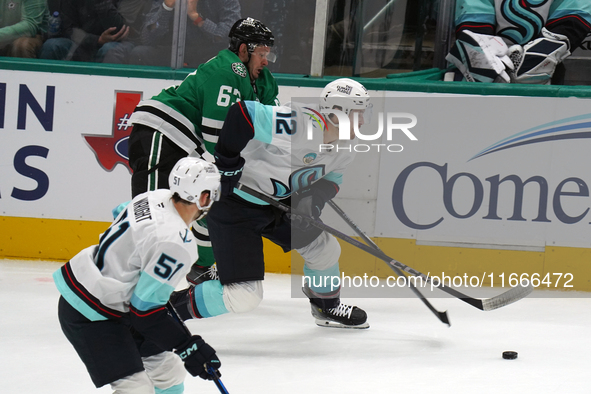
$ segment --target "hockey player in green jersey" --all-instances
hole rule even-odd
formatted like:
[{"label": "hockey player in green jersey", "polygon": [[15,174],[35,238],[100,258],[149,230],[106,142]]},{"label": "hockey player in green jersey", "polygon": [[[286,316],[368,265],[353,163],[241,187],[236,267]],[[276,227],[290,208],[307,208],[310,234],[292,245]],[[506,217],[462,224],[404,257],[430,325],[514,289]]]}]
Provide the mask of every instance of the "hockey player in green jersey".
[{"label": "hockey player in green jersey", "polygon": [[[169,87],[150,99],[139,103],[130,119],[134,126],[129,141],[129,163],[132,170],[132,196],[150,190],[168,187],[168,176],[174,164],[181,158],[187,156],[201,157],[213,162],[212,152],[230,106],[241,100],[253,100],[269,105],[277,105],[278,85],[266,66],[276,58],[271,50],[275,40],[272,32],[261,22],[252,18],[237,20],[229,32],[230,41],[229,48],[222,51],[208,62],[201,65],[178,86]],[[194,267],[210,267],[214,262],[205,221],[201,221],[192,227],[199,246],[199,260]],[[188,276],[189,282],[194,275],[193,270]]]}]

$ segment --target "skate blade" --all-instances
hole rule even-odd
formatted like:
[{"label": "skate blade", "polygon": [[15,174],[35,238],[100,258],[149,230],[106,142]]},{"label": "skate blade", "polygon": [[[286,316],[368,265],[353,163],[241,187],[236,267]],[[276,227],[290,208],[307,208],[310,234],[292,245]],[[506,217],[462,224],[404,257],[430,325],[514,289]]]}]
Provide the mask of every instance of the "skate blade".
[{"label": "skate blade", "polygon": [[315,319],[316,324],[321,327],[335,328],[346,329],[365,329],[369,328],[369,324],[367,322],[357,325],[346,325],[338,322],[322,319]]}]

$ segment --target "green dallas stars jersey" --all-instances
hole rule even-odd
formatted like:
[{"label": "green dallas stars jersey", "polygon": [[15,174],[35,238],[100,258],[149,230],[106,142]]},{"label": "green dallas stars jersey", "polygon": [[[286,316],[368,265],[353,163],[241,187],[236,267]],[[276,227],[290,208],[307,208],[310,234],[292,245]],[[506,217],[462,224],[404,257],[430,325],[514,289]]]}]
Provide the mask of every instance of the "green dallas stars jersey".
[{"label": "green dallas stars jersey", "polygon": [[150,99],[139,103],[130,119],[131,123],[142,124],[160,131],[189,154],[196,150],[202,156],[205,152],[204,148],[211,153],[218,139],[219,132],[224,122],[227,112],[231,105],[240,100],[253,100],[269,105],[278,105],[278,85],[266,67],[261,72],[253,88],[248,70],[236,54],[226,49],[206,63],[202,64],[179,85],[170,87]]}]

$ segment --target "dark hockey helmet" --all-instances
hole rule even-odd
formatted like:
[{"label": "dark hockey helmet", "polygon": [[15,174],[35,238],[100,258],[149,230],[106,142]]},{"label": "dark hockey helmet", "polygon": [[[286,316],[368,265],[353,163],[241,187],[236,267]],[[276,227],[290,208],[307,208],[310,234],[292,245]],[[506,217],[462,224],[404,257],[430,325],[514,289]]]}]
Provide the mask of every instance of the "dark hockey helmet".
[{"label": "dark hockey helmet", "polygon": [[229,33],[230,43],[230,50],[233,52],[238,53],[239,48],[242,43],[247,44],[249,53],[253,52],[257,45],[262,45],[268,47],[272,47],[274,44],[274,37],[270,29],[261,22],[253,18],[249,17],[237,21],[232,27]]}]

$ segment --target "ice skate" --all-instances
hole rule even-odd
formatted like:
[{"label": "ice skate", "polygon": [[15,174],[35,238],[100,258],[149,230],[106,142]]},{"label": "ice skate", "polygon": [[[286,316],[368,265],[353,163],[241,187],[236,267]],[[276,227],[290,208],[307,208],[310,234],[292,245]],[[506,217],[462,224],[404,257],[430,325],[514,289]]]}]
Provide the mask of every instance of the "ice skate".
[{"label": "ice skate", "polygon": [[195,286],[206,281],[213,280],[219,280],[216,263],[209,267],[206,267],[195,264],[193,264],[190,271],[186,276],[187,281],[191,286]]},{"label": "ice skate", "polygon": [[341,303],[340,298],[329,298],[325,299],[317,297],[317,294],[312,291],[306,284],[302,290],[310,300],[311,310],[312,315],[316,320],[316,324],[321,327],[356,329],[362,329],[369,328],[367,321],[367,315],[365,311],[355,306],[351,306]]},{"label": "ice skate", "polygon": [[352,329],[362,329],[369,328],[369,324],[366,322],[367,316],[365,311],[355,306],[346,305],[339,302],[338,306],[330,309],[324,309],[311,302],[311,311],[316,320],[316,325],[323,327],[343,328]]}]

